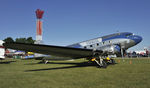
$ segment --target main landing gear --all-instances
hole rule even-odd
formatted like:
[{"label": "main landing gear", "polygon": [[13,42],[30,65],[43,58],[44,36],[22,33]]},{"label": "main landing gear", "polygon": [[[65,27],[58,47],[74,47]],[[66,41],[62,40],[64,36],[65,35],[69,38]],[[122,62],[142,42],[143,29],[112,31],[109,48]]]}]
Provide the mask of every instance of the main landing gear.
[{"label": "main landing gear", "polygon": [[99,57],[91,59],[91,61],[95,61],[100,68],[105,68],[109,65],[107,64],[115,64],[115,60],[113,59],[108,58],[110,57],[104,58],[103,59],[100,55]]}]

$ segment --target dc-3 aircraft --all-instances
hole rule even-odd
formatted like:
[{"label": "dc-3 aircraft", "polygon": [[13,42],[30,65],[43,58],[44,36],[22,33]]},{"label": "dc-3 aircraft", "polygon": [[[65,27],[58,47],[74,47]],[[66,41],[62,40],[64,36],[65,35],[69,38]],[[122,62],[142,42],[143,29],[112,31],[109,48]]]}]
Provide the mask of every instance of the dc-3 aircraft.
[{"label": "dc-3 aircraft", "polygon": [[26,51],[39,53],[48,55],[52,55],[62,57],[69,57],[75,59],[85,58],[89,60],[90,61],[94,61],[101,67],[107,67],[107,63],[114,63],[116,62],[112,59],[104,59],[104,57],[106,57],[109,55],[115,55],[113,54],[119,55],[123,55],[126,50],[131,47],[136,45],[142,41],[142,37],[129,32],[123,32],[119,33],[116,33],[105,36],[100,37],[93,39],[85,41],[84,41],[70,45],[66,46],[56,46],[52,45],[34,44],[16,43],[4,43],[3,46],[7,48],[13,49]]}]

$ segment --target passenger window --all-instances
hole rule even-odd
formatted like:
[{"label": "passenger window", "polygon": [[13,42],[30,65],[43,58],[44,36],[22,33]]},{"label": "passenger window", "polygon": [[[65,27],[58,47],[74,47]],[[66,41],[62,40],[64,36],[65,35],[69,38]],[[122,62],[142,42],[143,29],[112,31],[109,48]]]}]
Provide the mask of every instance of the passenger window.
[{"label": "passenger window", "polygon": [[88,47],[84,46],[85,49]]},{"label": "passenger window", "polygon": [[91,44],[90,47],[93,47]]},{"label": "passenger window", "polygon": [[99,46],[99,43],[97,43],[97,46]]},{"label": "passenger window", "polygon": [[128,37],[134,34],[126,34],[126,37]]}]

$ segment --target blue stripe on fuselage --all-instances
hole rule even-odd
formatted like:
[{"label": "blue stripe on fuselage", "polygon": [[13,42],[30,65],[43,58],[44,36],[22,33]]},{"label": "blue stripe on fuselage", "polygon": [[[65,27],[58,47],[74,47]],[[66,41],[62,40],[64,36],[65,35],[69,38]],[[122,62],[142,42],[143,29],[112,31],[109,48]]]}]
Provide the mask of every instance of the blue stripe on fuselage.
[{"label": "blue stripe on fuselage", "polygon": [[[104,38],[107,37],[106,35],[105,37],[102,37],[102,40],[103,42],[108,40],[116,39],[116,38],[124,38],[124,39],[130,39],[126,37],[127,34],[133,34],[129,32],[118,33],[118,35],[115,35],[115,36],[111,36],[112,37]],[[108,36],[109,36],[109,35]]]}]

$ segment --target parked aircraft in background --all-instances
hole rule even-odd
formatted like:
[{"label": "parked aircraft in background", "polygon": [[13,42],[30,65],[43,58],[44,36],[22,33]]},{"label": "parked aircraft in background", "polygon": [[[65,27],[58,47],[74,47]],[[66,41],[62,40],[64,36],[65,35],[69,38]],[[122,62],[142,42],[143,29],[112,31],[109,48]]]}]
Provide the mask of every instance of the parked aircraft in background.
[{"label": "parked aircraft in background", "polygon": [[0,41],[0,58],[1,60],[5,58],[4,53],[5,55],[5,49],[3,45],[4,42],[1,40]]},{"label": "parked aircraft in background", "polygon": [[[56,46],[50,45],[34,44],[16,43],[4,43],[3,45],[7,48],[13,49],[26,51],[39,53],[48,55],[52,55],[62,57],[69,57],[74,59],[85,58],[91,61],[95,61],[100,67],[106,67],[107,65],[106,61],[102,58],[110,55],[114,55],[114,54],[118,55],[122,55],[123,57],[124,52],[129,48],[136,45],[142,41],[142,37],[129,32],[122,32],[120,33],[116,33],[108,35],[101,37],[96,38],[81,42],[66,46]],[[112,59],[107,59],[110,63],[114,63],[114,60]]]}]

